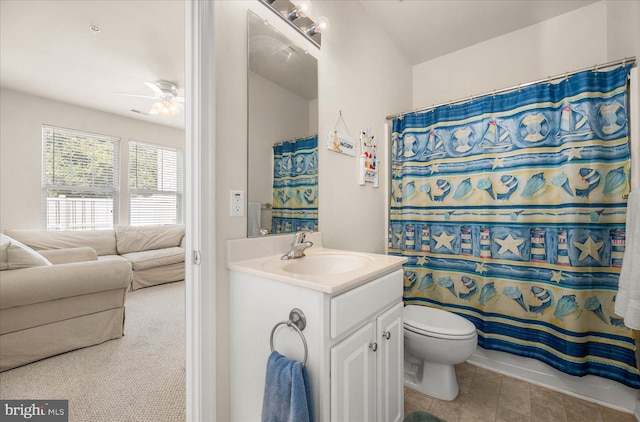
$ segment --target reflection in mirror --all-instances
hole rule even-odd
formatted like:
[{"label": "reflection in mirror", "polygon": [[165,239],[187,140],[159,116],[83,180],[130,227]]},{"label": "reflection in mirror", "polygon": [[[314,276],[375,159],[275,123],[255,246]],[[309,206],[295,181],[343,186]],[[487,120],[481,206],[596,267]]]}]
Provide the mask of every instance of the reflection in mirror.
[{"label": "reflection in mirror", "polygon": [[307,53],[257,15],[248,12],[248,186],[247,191],[248,209],[247,216],[249,237],[271,234],[318,230],[318,206],[317,187],[318,181],[317,126],[318,106],[317,61],[312,55]]}]

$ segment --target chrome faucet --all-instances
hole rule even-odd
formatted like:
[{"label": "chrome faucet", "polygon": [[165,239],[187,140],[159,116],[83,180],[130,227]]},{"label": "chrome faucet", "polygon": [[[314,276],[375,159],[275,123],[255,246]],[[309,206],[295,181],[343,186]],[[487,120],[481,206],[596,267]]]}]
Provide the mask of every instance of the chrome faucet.
[{"label": "chrome faucet", "polygon": [[300,258],[305,256],[304,250],[314,245],[309,241],[305,241],[305,238],[308,232],[301,231],[295,233],[293,240],[291,244],[290,249],[286,254],[281,257],[282,260],[295,259]]}]

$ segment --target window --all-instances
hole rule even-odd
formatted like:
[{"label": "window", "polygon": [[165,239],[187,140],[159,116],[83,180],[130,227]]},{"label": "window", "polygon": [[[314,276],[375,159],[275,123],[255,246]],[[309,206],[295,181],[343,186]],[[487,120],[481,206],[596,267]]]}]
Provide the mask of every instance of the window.
[{"label": "window", "polygon": [[119,139],[117,138],[48,126],[43,126],[42,132],[43,146],[43,181],[44,223],[46,230],[80,230],[112,228],[118,221],[118,193],[119,179],[118,175]]},{"label": "window", "polygon": [[183,223],[183,151],[179,149],[147,144],[135,141],[129,141],[129,193],[130,225],[167,224]]}]

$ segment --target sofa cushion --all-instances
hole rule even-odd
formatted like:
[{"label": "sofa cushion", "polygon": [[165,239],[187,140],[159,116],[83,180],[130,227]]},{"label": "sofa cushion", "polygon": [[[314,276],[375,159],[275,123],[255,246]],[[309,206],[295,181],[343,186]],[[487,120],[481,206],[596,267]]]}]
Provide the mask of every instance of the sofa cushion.
[{"label": "sofa cushion", "polygon": [[113,229],[107,230],[66,231],[26,230],[6,230],[5,233],[9,236],[36,250],[60,249],[82,247],[90,247],[96,250],[98,256],[107,255],[117,255],[115,234]]},{"label": "sofa cushion", "polygon": [[185,229],[183,225],[151,225],[149,226],[116,226],[115,230],[117,242],[117,250],[121,255],[133,252],[152,250],[174,247],[179,245],[185,233]]},{"label": "sofa cushion", "polygon": [[27,268],[14,271],[5,271],[2,275],[2,281],[0,285],[0,310],[74,296],[78,296],[96,292],[117,289],[128,289],[132,278],[131,262],[120,256],[117,260],[83,262]]},{"label": "sofa cushion", "polygon": [[45,258],[32,249],[18,241],[0,233],[0,270],[10,270],[35,267],[40,266],[51,266],[52,264]]},{"label": "sofa cushion", "polygon": [[76,248],[54,249],[40,251],[40,254],[50,261],[53,265],[68,263],[91,261],[97,261],[98,257],[95,249],[88,247],[80,247]]},{"label": "sofa cushion", "polygon": [[159,267],[173,264],[182,263],[185,261],[185,249],[177,247],[128,253],[121,255],[131,261],[132,265],[134,271],[139,270],[143,270],[155,267]]}]

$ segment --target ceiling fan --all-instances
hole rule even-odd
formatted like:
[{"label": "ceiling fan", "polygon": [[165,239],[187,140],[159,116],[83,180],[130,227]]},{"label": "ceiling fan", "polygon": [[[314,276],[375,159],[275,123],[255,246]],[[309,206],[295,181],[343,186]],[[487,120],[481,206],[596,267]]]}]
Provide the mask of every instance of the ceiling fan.
[{"label": "ceiling fan", "polygon": [[154,95],[143,95],[118,92],[116,94],[134,97],[151,99],[156,100],[149,111],[145,112],[133,109],[130,110],[139,114],[150,115],[156,115],[160,114],[165,115],[175,115],[180,112],[180,108],[184,103],[184,97],[177,96],[177,85],[171,82],[159,80],[158,81],[152,82],[145,81],[144,83],[152,90]]}]

